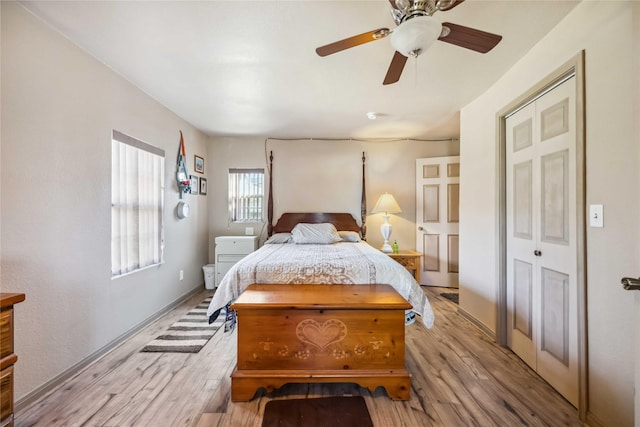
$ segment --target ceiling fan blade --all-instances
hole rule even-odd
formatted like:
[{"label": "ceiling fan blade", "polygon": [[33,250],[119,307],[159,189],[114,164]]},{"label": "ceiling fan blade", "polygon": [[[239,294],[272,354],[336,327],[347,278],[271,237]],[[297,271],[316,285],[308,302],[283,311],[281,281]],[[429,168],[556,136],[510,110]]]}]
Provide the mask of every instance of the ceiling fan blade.
[{"label": "ceiling fan blade", "polygon": [[446,22],[442,24],[443,28],[446,27],[450,30],[449,34],[440,37],[439,40],[482,53],[487,53],[493,48],[502,40],[502,36],[467,27],[451,23]]},{"label": "ceiling fan blade", "polygon": [[394,55],[382,85],[386,85],[395,83],[399,80],[402,73],[405,65],[408,58],[400,53],[401,52],[396,51]]},{"label": "ceiling fan blade", "polygon": [[343,50],[357,46],[383,38],[389,35],[390,31],[388,28],[380,28],[378,29],[354,36],[323,46],[317,48],[316,53],[322,57],[339,52]]}]

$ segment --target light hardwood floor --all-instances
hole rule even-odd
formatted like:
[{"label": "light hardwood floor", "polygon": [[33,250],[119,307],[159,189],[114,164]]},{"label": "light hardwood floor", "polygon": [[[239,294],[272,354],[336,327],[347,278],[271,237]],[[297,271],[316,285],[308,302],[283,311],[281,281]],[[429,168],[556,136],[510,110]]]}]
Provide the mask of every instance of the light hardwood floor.
[{"label": "light hardwood floor", "polygon": [[252,401],[236,403],[230,401],[230,376],[235,363],[236,334],[219,331],[198,354],[139,353],[144,345],[204,298],[205,293],[194,295],[188,302],[173,310],[88,367],[45,397],[17,414],[16,426],[198,426],[260,426],[265,404],[271,399],[349,395],[364,395],[375,427],[408,426],[581,426],[576,410],[510,351],[496,345],[486,335],[457,313],[457,305],[439,296],[438,288],[424,288],[436,313],[436,323],[432,329],[426,329],[420,322],[406,328],[407,368],[412,375],[411,399],[407,401],[391,401],[380,387],[372,393],[353,384],[317,385],[294,384],[285,386],[269,397],[260,391]]}]

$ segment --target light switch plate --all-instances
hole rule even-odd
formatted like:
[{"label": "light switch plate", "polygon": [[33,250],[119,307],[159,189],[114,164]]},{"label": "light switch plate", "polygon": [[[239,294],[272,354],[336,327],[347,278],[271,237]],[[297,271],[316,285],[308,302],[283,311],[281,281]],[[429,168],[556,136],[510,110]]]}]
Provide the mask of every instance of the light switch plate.
[{"label": "light switch plate", "polygon": [[590,205],[589,214],[589,222],[591,227],[596,227],[603,228],[603,205],[599,204],[594,205]]},{"label": "light switch plate", "polygon": [[252,227],[245,227],[245,235],[253,235],[254,231],[254,228]]}]

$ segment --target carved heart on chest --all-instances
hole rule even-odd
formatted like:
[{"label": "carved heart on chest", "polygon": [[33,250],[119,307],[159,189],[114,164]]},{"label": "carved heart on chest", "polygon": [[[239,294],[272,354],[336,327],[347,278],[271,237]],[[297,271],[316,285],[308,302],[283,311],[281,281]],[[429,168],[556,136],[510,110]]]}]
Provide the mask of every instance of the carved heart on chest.
[{"label": "carved heart on chest", "polygon": [[347,327],[343,322],[337,319],[330,319],[321,324],[313,319],[305,319],[298,324],[296,330],[296,335],[301,342],[307,343],[317,347],[322,350],[331,344],[342,341],[347,336]]}]

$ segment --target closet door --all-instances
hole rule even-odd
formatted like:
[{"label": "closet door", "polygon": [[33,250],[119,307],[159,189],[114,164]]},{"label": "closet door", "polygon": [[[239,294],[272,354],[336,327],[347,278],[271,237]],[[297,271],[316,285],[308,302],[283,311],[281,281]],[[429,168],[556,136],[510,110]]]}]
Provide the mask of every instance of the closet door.
[{"label": "closet door", "polygon": [[508,342],[513,351],[574,405],[578,405],[577,270],[576,154],[575,103],[575,81],[571,78],[509,117],[506,122],[507,186],[507,291],[509,331]]}]

